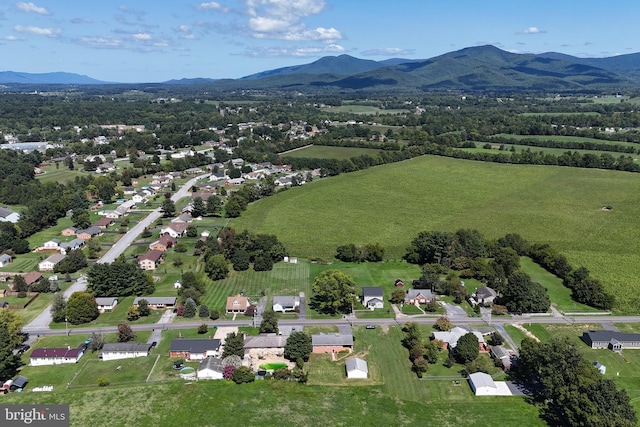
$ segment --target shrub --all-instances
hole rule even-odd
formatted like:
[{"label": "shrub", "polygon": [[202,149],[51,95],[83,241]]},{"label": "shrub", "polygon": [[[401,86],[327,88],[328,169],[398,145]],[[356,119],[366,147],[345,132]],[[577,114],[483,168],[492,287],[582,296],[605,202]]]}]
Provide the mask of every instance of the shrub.
[{"label": "shrub", "polygon": [[198,328],[198,334],[206,334],[208,331],[208,327],[206,323],[202,323]]},{"label": "shrub", "polygon": [[98,379],[98,384],[100,387],[104,387],[109,385],[110,383],[109,379],[105,377],[102,377]]},{"label": "shrub", "polygon": [[250,368],[245,366],[241,366],[241,367],[235,370],[231,378],[236,384],[240,384],[253,382],[255,379],[255,374]]},{"label": "shrub", "polygon": [[218,310],[212,310],[210,313],[209,318],[213,320],[216,320],[220,318],[220,314]]}]

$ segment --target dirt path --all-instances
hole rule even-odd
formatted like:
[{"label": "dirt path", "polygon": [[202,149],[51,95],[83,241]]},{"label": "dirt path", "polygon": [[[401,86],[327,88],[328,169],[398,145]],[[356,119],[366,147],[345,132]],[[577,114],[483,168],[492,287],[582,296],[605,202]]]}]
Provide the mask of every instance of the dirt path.
[{"label": "dirt path", "polygon": [[525,328],[520,324],[515,323],[511,325],[520,330],[528,337],[536,341],[536,342],[540,342],[540,340],[533,334],[528,330]]}]

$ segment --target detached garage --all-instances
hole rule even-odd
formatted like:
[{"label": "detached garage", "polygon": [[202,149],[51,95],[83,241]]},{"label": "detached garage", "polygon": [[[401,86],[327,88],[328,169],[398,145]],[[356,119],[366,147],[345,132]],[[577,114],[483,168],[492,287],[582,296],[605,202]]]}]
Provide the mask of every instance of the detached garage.
[{"label": "detached garage", "polygon": [[511,396],[514,395],[505,381],[495,382],[491,376],[485,373],[477,372],[470,375],[469,378],[470,385],[473,391],[476,396]]},{"label": "detached garage", "polygon": [[368,368],[367,363],[365,360],[358,358],[353,358],[346,361],[346,373],[348,379],[368,379]]}]

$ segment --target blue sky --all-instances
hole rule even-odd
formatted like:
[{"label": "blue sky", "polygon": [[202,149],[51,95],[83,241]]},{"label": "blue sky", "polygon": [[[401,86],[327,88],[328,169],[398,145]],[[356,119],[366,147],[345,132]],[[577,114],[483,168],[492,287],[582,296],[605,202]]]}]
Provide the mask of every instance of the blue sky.
[{"label": "blue sky", "polygon": [[116,82],[160,82],[175,78],[235,78],[275,68],[312,62],[323,56],[346,54],[365,59],[380,60],[395,57],[423,59],[471,46],[491,44],[508,51],[519,53],[561,52],[576,56],[599,57],[639,52],[640,28],[635,21],[640,14],[640,2],[635,1],[553,0],[484,0],[228,0],[206,1],[162,0],[39,0],[20,2],[0,0],[0,51],[3,62],[0,71],[8,70],[34,73],[62,71],[84,74],[100,80]]}]

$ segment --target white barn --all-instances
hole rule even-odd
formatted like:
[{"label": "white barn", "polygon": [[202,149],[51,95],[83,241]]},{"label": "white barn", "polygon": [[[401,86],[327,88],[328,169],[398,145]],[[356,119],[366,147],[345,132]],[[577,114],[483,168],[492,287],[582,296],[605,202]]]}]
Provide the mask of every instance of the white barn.
[{"label": "white barn", "polygon": [[347,360],[345,365],[347,378],[350,379],[368,379],[368,368],[367,363],[365,360],[358,358],[353,358],[348,360]]},{"label": "white barn", "polygon": [[472,390],[476,396],[511,396],[513,395],[506,382],[502,381],[496,383],[491,376],[482,372],[477,372],[469,375],[469,380]]}]

